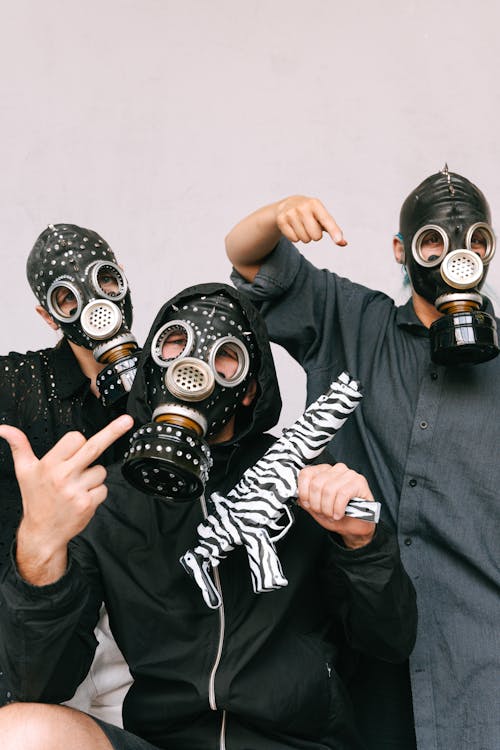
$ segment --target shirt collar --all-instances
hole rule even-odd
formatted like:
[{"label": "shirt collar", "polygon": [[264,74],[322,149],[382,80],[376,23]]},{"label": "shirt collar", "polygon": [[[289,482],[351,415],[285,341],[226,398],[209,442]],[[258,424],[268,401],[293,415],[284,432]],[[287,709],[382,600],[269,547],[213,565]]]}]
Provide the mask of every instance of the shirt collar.
[{"label": "shirt collar", "polygon": [[398,326],[417,336],[424,337],[428,337],[428,330],[422,323],[417,316],[414,309],[412,298],[410,297],[406,304],[397,308],[396,315],[396,322]]}]

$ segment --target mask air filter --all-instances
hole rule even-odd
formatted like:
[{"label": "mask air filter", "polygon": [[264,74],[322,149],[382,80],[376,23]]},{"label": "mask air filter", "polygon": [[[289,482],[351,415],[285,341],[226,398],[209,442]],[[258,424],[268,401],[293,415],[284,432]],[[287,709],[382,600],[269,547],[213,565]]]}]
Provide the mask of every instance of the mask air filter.
[{"label": "mask air filter", "polygon": [[459,365],[478,364],[494,358],[499,354],[497,327],[495,319],[487,313],[477,310],[471,310],[443,316],[432,324],[429,331],[431,348],[431,358],[437,364],[454,366]]},{"label": "mask air filter", "polygon": [[119,330],[122,324],[122,316],[120,310],[113,302],[105,300],[95,300],[86,305],[81,314],[81,325],[83,330],[91,339],[98,340],[106,339],[115,335]]},{"label": "mask air filter", "polygon": [[166,423],[152,422],[140,428],[132,437],[130,449],[125,455],[122,470],[124,477],[135,487],[147,493],[178,501],[189,501],[200,497],[203,493],[212,462],[208,443],[191,429]]},{"label": "mask air filter", "polygon": [[441,274],[445,282],[455,289],[470,289],[476,286],[481,281],[484,271],[482,262],[476,253],[466,250],[459,249],[450,253],[445,258],[441,266]]}]

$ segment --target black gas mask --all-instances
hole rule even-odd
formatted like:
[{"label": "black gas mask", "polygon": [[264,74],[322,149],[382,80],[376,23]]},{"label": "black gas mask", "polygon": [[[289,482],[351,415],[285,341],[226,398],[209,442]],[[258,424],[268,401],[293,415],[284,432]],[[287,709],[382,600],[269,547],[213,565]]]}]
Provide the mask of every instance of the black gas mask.
[{"label": "black gas mask", "polygon": [[480,291],[485,279],[489,263],[494,255],[496,242],[491,224],[489,207],[481,191],[464,177],[449,172],[446,166],[443,171],[426,179],[404,202],[400,216],[400,234],[403,238],[406,265],[413,289],[436,307],[444,315],[430,326],[431,357],[434,362],[445,365],[472,364],[488,361],[499,354],[496,320],[483,310],[485,303]]},{"label": "black gas mask", "polygon": [[139,428],[134,434],[122,468],[129,483],[147,492],[176,500],[191,500],[199,497],[203,492],[211,464],[209,440],[216,437],[237,412],[257,367],[258,355],[255,339],[245,315],[236,300],[221,292],[183,298],[179,306],[167,307],[156,321],[140,361],[147,405],[152,415],[152,421]]},{"label": "black gas mask", "polygon": [[76,344],[92,351],[96,360],[105,366],[96,380],[104,405],[110,405],[130,391],[136,371],[138,358],[137,341],[130,331],[132,320],[132,307],[128,283],[112,251],[97,233],[74,225],[58,224],[49,226],[38,238],[28,259],[27,266],[28,281],[41,306],[49,312],[67,338]]}]

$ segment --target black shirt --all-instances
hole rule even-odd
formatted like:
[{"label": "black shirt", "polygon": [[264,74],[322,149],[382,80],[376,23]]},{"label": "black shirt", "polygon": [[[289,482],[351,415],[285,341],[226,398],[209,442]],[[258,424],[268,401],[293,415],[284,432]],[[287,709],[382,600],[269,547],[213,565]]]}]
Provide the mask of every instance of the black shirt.
[{"label": "black shirt", "polygon": [[[498,707],[500,580],[498,561],[498,488],[500,484],[500,463],[496,457],[500,420],[500,357],[479,365],[444,367],[431,362],[428,332],[417,317],[411,301],[399,308],[384,293],[358,285],[329,271],[316,268],[283,238],[250,285],[235,273],[233,280],[262,309],[271,339],[285,348],[307,372],[308,403],[315,399],[344,368],[363,383],[363,403],[331,443],[329,460],[342,461],[365,475],[376,498],[382,500],[382,518],[397,530],[403,564],[415,585],[419,607],[419,622],[416,646],[409,660],[418,749],[427,750],[470,747],[492,750],[499,747],[500,727]],[[396,705],[397,696],[404,697],[404,687],[382,689],[383,672],[370,665],[370,673],[379,681],[368,697],[381,718],[392,695],[391,725],[401,716],[408,718],[412,707]]]},{"label": "black shirt", "polygon": [[[22,430],[26,434],[37,457],[42,458],[63,435],[76,429],[89,438],[125,410],[125,399],[113,407],[104,407],[101,401],[90,391],[90,382],[81,369],[67,341],[63,338],[56,347],[23,354],[12,352],[0,358],[0,423],[12,425]],[[10,448],[4,440],[0,440],[0,575],[7,561],[11,545],[21,518],[22,503],[15,475]],[[100,464],[108,465],[122,458],[126,439],[122,439],[105,451],[99,459]],[[0,667],[0,706],[12,699]]]}]

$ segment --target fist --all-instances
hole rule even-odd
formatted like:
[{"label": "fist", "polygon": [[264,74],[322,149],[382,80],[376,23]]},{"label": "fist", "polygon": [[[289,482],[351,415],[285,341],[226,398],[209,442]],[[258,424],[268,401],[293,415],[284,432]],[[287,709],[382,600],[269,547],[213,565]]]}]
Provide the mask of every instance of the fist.
[{"label": "fist", "polygon": [[370,501],[374,500],[366,478],[349,468],[345,464],[339,463],[334,465],[326,464],[307,466],[299,473],[298,482],[298,504],[316,520],[323,528],[341,535],[345,545],[350,548],[355,548],[363,546],[369,543],[375,534],[375,524],[365,521],[345,516],[345,510],[349,500],[355,497]]}]

